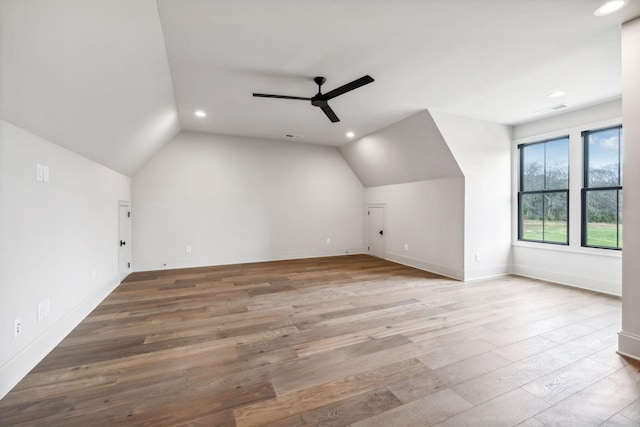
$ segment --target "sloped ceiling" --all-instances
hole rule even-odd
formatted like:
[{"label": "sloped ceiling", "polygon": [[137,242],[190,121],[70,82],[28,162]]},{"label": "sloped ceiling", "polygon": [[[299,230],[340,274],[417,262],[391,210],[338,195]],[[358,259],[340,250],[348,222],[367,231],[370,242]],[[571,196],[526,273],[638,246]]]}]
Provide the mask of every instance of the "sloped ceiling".
[{"label": "sloped ceiling", "polygon": [[[631,0],[623,11],[605,18],[592,15],[601,0],[326,0],[0,0],[0,118],[125,174],[132,174],[181,129],[196,131],[286,140],[286,133],[300,136],[296,141],[341,146],[349,141],[345,134],[348,129],[361,138],[426,109],[503,124],[519,124],[545,116],[535,112],[564,102],[571,109],[621,98],[620,23],[640,14],[640,0]],[[326,76],[325,92],[366,74],[370,74],[376,81],[330,102],[342,122],[332,124],[321,111],[305,102],[252,98],[252,91],[310,97],[318,90],[311,80],[316,75]],[[568,93],[561,98],[548,98],[548,93],[561,89]],[[196,109],[206,110],[208,116],[201,120],[193,115]]]},{"label": "sloped ceiling", "polygon": [[129,176],[180,130],[176,109],[172,82],[156,2],[151,0],[2,0],[0,20],[0,118]]},{"label": "sloped ceiling", "polygon": [[425,110],[379,131],[347,144],[340,148],[341,153],[361,182],[366,188],[379,186],[457,177],[463,177],[462,172],[432,117],[430,113]]}]

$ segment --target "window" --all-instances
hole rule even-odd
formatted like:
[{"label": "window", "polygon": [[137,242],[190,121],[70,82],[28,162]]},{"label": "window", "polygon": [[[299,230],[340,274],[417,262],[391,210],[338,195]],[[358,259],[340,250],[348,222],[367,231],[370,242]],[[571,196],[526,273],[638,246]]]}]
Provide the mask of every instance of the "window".
[{"label": "window", "polygon": [[583,132],[584,150],[584,180],[582,194],[582,246],[616,249],[622,249],[622,192],[623,170],[622,158],[623,148],[623,133],[621,125],[613,128]]},{"label": "window", "polygon": [[520,163],[520,172],[518,202],[518,240],[561,244],[568,245],[569,152],[569,137],[563,137],[558,139],[528,144],[519,145]]}]

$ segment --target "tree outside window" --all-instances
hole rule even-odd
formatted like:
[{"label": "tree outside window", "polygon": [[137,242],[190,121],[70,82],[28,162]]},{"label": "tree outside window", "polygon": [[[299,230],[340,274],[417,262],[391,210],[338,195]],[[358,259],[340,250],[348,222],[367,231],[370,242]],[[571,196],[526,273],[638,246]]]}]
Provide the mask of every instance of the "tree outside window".
[{"label": "tree outside window", "polygon": [[519,146],[520,154],[520,174],[518,199],[519,203],[518,240],[560,244],[568,245],[569,158],[569,137],[563,137],[557,139],[528,144]]},{"label": "tree outside window", "polygon": [[582,246],[612,249],[622,249],[622,222],[623,146],[623,131],[621,126],[611,128],[583,132],[584,148],[584,184],[582,192]]}]

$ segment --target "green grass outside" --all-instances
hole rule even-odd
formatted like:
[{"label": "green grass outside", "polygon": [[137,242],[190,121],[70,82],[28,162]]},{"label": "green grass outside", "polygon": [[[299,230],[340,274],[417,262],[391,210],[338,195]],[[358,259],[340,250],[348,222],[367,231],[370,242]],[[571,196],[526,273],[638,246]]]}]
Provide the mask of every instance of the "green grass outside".
[{"label": "green grass outside", "polygon": [[[592,246],[617,247],[617,243],[616,224],[604,223],[589,223],[587,229],[588,245]],[[556,222],[548,221],[544,223],[544,242],[567,243],[567,227],[565,222]],[[542,221],[536,220],[525,220],[523,224],[523,240],[543,241],[543,225]],[[622,238],[622,226],[620,232],[620,238]],[[619,245],[622,246],[622,240]]]},{"label": "green grass outside", "polygon": [[539,220],[525,220],[523,224],[523,239],[527,240],[542,241],[544,235],[544,241],[546,242],[567,243],[567,224],[564,222],[558,222],[546,221],[544,224],[545,229],[543,234],[543,223]]},{"label": "green grass outside", "polygon": [[[616,239],[616,224],[604,223],[589,223],[587,231],[587,244],[591,246],[617,247],[618,245]],[[620,246],[622,246],[622,226],[620,229]]]}]

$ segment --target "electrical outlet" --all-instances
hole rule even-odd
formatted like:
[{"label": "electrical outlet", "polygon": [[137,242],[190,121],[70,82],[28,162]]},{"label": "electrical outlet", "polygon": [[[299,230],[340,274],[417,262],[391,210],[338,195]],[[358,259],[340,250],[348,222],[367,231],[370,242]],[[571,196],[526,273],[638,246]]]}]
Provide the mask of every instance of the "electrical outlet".
[{"label": "electrical outlet", "polygon": [[475,262],[480,262],[480,255],[479,253],[475,253]]},{"label": "electrical outlet", "polygon": [[189,244],[185,249],[186,253],[192,253],[192,248]]},{"label": "electrical outlet", "polygon": [[22,332],[22,322],[20,318],[16,318],[14,322],[14,338],[17,338]]},{"label": "electrical outlet", "polygon": [[326,238],[326,244],[329,245],[331,244],[331,238]]},{"label": "electrical outlet", "polygon": [[50,313],[50,300],[48,297],[44,302],[44,317],[46,318]]},{"label": "electrical outlet", "polygon": [[404,245],[404,251],[409,251],[409,246],[406,242]]},{"label": "electrical outlet", "polygon": [[36,178],[38,182],[43,182],[44,180],[44,166],[41,164],[37,164],[37,169]]}]

